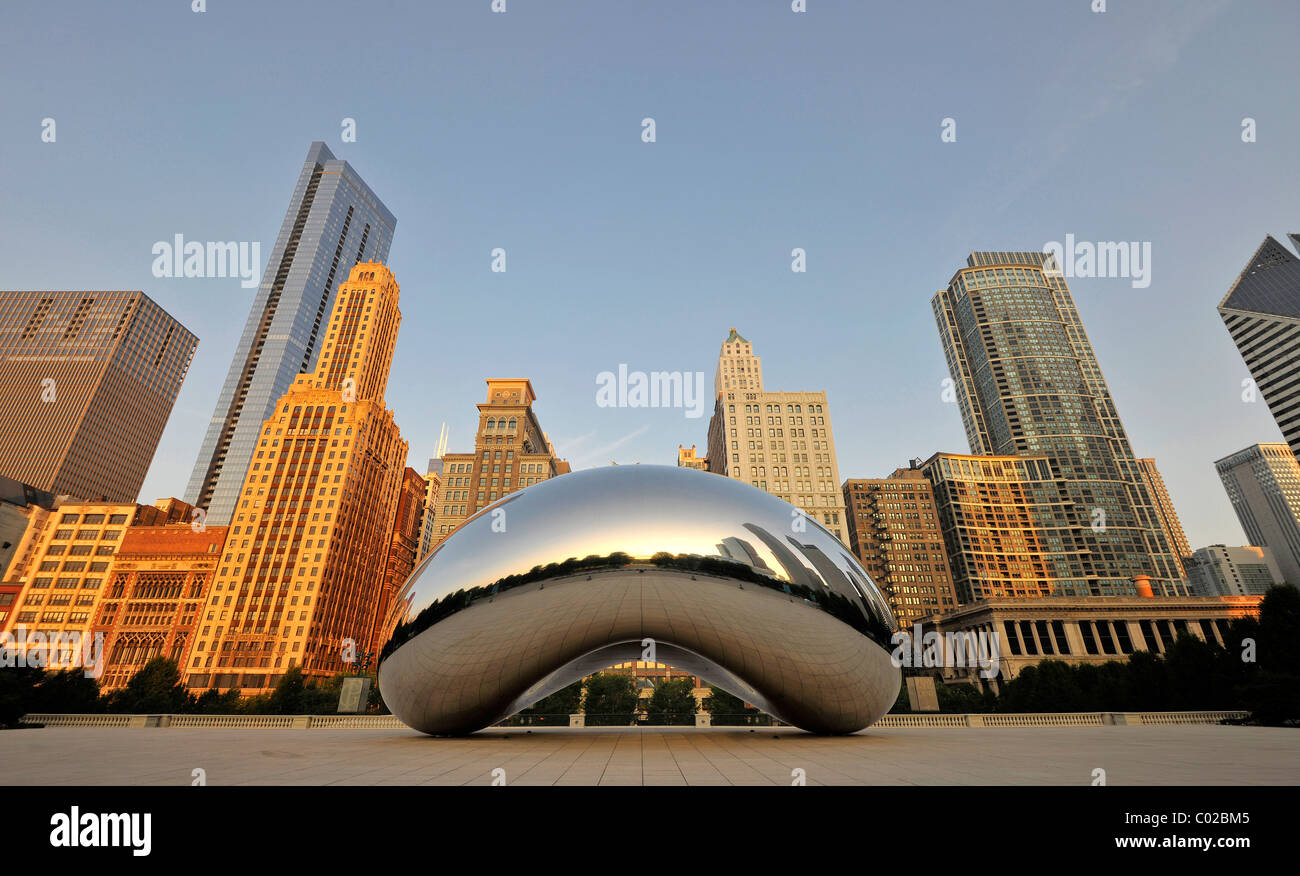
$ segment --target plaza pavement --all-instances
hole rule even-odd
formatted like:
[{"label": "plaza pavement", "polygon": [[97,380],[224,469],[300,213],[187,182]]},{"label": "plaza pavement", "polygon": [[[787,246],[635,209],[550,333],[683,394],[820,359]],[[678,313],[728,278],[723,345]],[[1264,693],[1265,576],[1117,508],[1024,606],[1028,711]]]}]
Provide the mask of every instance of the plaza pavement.
[{"label": "plaza pavement", "polygon": [[1175,785],[1300,784],[1300,729],[1197,725],[1175,726],[924,729],[870,729],[849,737],[818,737],[787,728],[618,728],[490,729],[465,738],[433,738],[408,730],[112,728],[53,728],[0,731],[0,785],[190,785],[196,768],[204,769],[208,785],[489,785],[499,767],[508,785],[790,785],[795,770],[803,769],[807,785],[1003,785],[1092,784],[1093,769],[1104,768],[1108,785]]}]

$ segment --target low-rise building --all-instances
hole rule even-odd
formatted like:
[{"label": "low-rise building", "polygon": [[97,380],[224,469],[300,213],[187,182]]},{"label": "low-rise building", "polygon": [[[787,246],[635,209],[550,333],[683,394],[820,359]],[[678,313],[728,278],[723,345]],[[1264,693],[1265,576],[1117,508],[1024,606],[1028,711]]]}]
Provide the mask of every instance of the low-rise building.
[{"label": "low-rise building", "polygon": [[[1113,596],[1107,597],[985,598],[927,620],[921,627],[923,633],[936,632],[941,636],[964,633],[971,642],[983,635],[983,641],[992,643],[998,656],[997,679],[1013,679],[1025,667],[1050,658],[1076,663],[1100,663],[1125,660],[1135,651],[1151,651],[1163,654],[1181,633],[1227,647],[1240,647],[1229,639],[1229,624],[1239,618],[1258,616],[1261,596],[1171,597]],[[943,680],[980,682],[980,667],[965,659],[965,665],[946,665],[941,668]],[[1138,581],[1134,588],[1149,593],[1151,584]],[[947,664],[960,662],[949,658]]]},{"label": "low-rise building", "polygon": [[229,527],[209,527],[184,523],[159,526],[140,526],[127,529],[112,563],[107,587],[95,613],[91,634],[102,635],[105,664],[99,682],[104,692],[121,688],[150,660],[162,656],[173,660],[183,668],[195,637],[195,628],[208,595]]},{"label": "low-rise building", "polygon": [[20,627],[25,631],[19,638],[38,633],[44,641],[86,637],[103,594],[113,560],[130,528],[190,521],[194,507],[173,498],[150,505],[109,502],[68,502],[51,511],[30,549],[32,557],[17,580],[11,577],[9,583],[19,586],[13,610],[5,619],[4,631],[17,634]]}]

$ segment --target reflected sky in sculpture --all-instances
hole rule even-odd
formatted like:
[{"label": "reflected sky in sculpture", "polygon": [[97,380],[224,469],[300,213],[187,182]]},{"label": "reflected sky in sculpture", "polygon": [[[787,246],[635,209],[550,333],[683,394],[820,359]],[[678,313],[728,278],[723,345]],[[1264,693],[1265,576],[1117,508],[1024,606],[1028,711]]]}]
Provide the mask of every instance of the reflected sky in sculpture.
[{"label": "reflected sky in sculpture", "polygon": [[[849,691],[841,718],[819,723],[813,697],[798,695],[799,673],[816,677],[822,670],[779,645],[786,667],[765,666],[775,658],[748,638],[754,631],[726,626],[742,616],[774,636],[796,615],[809,648],[824,661],[848,654],[872,667],[851,669],[835,683],[842,686],[897,687],[897,677],[877,665],[880,654],[887,661],[894,621],[883,597],[845,547],[821,525],[773,496],[734,480],[692,470],[658,466],[624,466],[575,472],[513,494],[464,524],[420,565],[401,591],[387,625],[393,636],[381,654],[380,685],[395,714],[427,732],[468,732],[548,694],[577,673],[638,656],[625,646],[655,631],[676,648],[677,663],[775,712],[797,713],[811,729],[848,733],[849,725],[877,712],[883,692]],[[483,694],[483,679],[494,674],[490,662],[472,660],[450,648],[452,639],[477,649],[501,630],[483,630],[489,615],[522,643],[512,646],[503,638],[495,659],[523,661],[528,668],[503,670]],[[595,603],[612,600],[643,604],[638,618],[616,605],[590,608],[594,630],[558,629]],[[465,673],[480,679],[476,693],[429,694],[423,687],[466,680]],[[557,593],[555,585],[577,576],[595,583]],[[777,692],[773,700],[764,696],[763,685]],[[638,582],[626,576],[654,572]]]}]

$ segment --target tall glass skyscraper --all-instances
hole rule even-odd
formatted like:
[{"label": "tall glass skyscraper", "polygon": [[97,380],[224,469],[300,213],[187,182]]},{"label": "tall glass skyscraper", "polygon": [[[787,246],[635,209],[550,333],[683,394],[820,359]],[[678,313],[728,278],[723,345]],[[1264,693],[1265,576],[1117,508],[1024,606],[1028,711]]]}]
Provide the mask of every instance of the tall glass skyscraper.
[{"label": "tall glass skyscraper", "polygon": [[209,525],[228,525],[263,422],[297,375],[314,368],[323,324],[331,311],[338,285],[347,278],[352,265],[362,262],[387,262],[396,219],[347,162],[336,159],[322,141],[311,146],[208,428],[186,492],[186,500],[206,510]]},{"label": "tall glass skyscraper", "polygon": [[1058,506],[1042,510],[1038,522],[1060,595],[1130,595],[1138,592],[1133,578],[1149,575],[1155,594],[1187,595],[1181,569],[1156,512],[1141,469],[1131,447],[1061,271],[1051,256],[1041,252],[974,252],[932,303],[963,421],[973,454],[1047,457],[1062,498]]}]

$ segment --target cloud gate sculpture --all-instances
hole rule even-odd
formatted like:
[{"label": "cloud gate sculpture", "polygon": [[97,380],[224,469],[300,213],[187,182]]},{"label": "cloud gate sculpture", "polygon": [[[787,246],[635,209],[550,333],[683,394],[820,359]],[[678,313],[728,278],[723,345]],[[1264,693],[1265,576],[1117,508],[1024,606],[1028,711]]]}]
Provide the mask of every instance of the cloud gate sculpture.
[{"label": "cloud gate sculpture", "polygon": [[883,596],[847,548],[818,522],[776,497],[733,479],[685,468],[637,465],[605,467],[562,475],[509,495],[464,523],[421,563],[396,597],[378,670],[379,687],[389,709],[408,726],[433,735],[459,735],[479,730],[604,667],[641,658],[651,643],[657,661],[690,672],[790,724],[815,733],[848,734],[872,724],[893,706],[901,677],[890,658],[894,619]]}]

